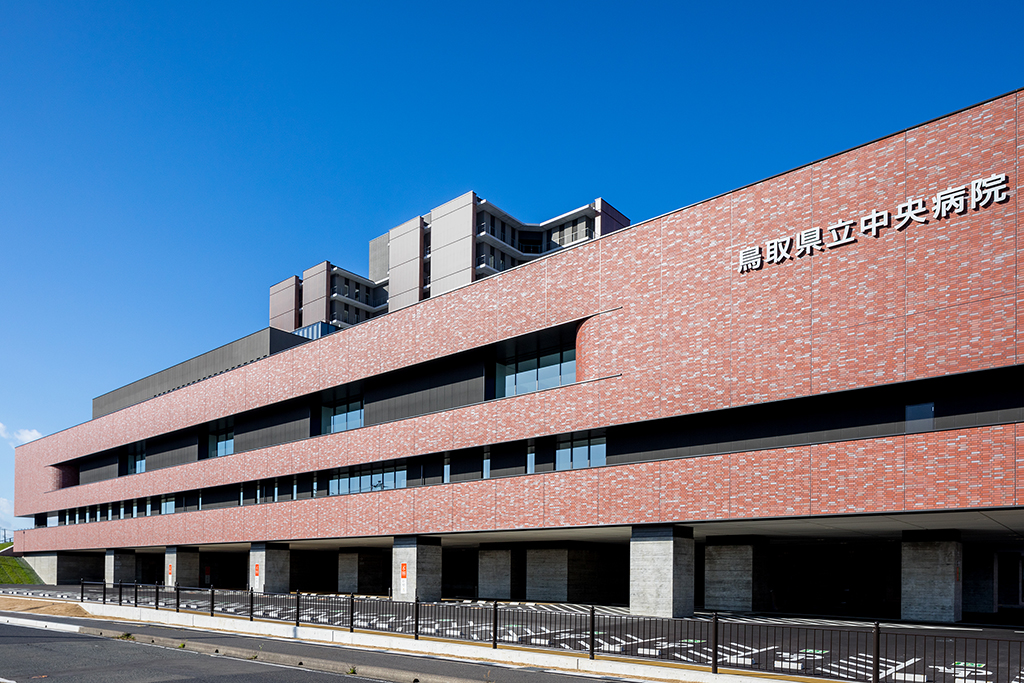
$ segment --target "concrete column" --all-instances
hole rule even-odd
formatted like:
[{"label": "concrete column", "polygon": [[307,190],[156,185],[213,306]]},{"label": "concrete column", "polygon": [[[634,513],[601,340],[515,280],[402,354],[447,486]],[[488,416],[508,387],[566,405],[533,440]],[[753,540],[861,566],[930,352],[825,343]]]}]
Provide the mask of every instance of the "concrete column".
[{"label": "concrete column", "polygon": [[135,581],[136,577],[136,560],[134,550],[112,549],[107,549],[105,556],[105,579],[106,583],[111,584],[119,582],[131,583]]},{"label": "concrete column", "polygon": [[693,616],[694,610],[694,542],[691,529],[667,525],[633,527],[630,545],[630,613],[638,615],[677,618]]},{"label": "concrete column", "polygon": [[481,548],[478,552],[478,594],[481,599],[498,600],[511,600],[512,582],[512,551],[508,549],[485,549]]},{"label": "concrete column", "polygon": [[249,584],[256,592],[275,593],[289,593],[291,581],[290,552],[287,544],[252,543],[250,548],[249,561]]},{"label": "concrete column", "polygon": [[437,601],[441,599],[442,585],[441,569],[442,557],[440,539],[412,536],[399,536],[394,539],[392,555],[392,596],[395,601],[412,601],[417,597],[422,601]]},{"label": "concrete column", "polygon": [[719,537],[709,538],[705,548],[705,610],[752,611],[763,608],[765,603],[764,589],[763,552],[760,541],[751,537]]},{"label": "concrete column", "polygon": [[338,593],[355,593],[359,591],[359,552],[345,552],[343,549],[338,556],[338,585],[337,589]]},{"label": "concrete column", "polygon": [[184,547],[169,546],[165,548],[164,566],[164,577],[166,586],[173,586],[177,584],[188,587],[199,587],[200,573],[199,553],[197,549]]},{"label": "concrete column", "polygon": [[959,532],[954,530],[903,533],[901,568],[901,619],[914,621],[956,622],[962,619],[962,546],[959,540]]},{"label": "concrete column", "polygon": [[532,601],[541,601],[564,602],[568,600],[569,550],[565,548],[532,548],[526,550],[526,599]]}]

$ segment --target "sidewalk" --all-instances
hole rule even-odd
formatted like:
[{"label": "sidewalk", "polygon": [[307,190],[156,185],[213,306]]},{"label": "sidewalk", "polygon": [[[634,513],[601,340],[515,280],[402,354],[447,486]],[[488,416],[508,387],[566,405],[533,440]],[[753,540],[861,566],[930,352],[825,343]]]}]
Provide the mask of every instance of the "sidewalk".
[{"label": "sidewalk", "polygon": [[[324,627],[291,625],[275,622],[191,613],[83,603],[74,605],[94,615],[90,618],[0,611],[0,623],[60,629],[106,637],[123,637],[126,632],[137,642],[212,654],[340,673],[351,673],[397,683],[455,683],[486,682],[531,683],[541,680],[577,680],[582,673],[610,680],[685,681],[696,683],[763,683],[764,679],[815,681],[819,679],[781,675],[759,675],[741,671],[712,674],[707,670],[680,664],[647,662],[600,655],[594,660],[571,653],[504,646],[494,651],[488,645],[362,632]],[[48,602],[38,598],[25,601],[35,611]],[[54,611],[70,604],[52,600]],[[19,598],[6,598],[5,607]]]}]

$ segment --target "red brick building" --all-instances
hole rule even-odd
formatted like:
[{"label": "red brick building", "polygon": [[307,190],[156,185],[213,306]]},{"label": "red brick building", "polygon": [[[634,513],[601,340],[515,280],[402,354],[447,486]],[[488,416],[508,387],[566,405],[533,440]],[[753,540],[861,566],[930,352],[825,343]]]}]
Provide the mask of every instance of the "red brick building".
[{"label": "red brick building", "polygon": [[1024,238],[1020,203],[1020,90],[743,188],[562,250],[424,301],[191,383],[16,449],[16,514],[36,517],[37,528],[17,533],[15,545],[52,581],[78,581],[79,577],[250,586],[260,589],[390,592],[398,599],[464,597],[628,603],[635,612],[683,615],[702,608],[934,619],[1020,619],[1024,511]]}]

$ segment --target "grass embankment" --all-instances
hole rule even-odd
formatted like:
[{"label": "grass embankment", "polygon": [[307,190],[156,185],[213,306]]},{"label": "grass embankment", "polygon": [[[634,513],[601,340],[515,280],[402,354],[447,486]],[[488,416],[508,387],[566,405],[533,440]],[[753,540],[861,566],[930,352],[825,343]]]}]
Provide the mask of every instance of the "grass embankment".
[{"label": "grass embankment", "polygon": [[34,585],[42,584],[42,581],[34,571],[23,559],[14,557],[5,556],[0,558],[0,584],[11,584]]}]

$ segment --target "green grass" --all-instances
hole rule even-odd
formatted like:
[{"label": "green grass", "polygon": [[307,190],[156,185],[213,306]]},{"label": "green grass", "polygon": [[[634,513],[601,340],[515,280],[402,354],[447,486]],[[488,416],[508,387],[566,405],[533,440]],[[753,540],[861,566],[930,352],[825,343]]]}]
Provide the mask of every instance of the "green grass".
[{"label": "green grass", "polygon": [[5,543],[0,543],[0,551],[1,551],[14,544],[11,542],[3,542]]},{"label": "green grass", "polygon": [[23,584],[38,585],[43,583],[38,576],[23,559],[14,557],[0,557],[0,584]]}]

